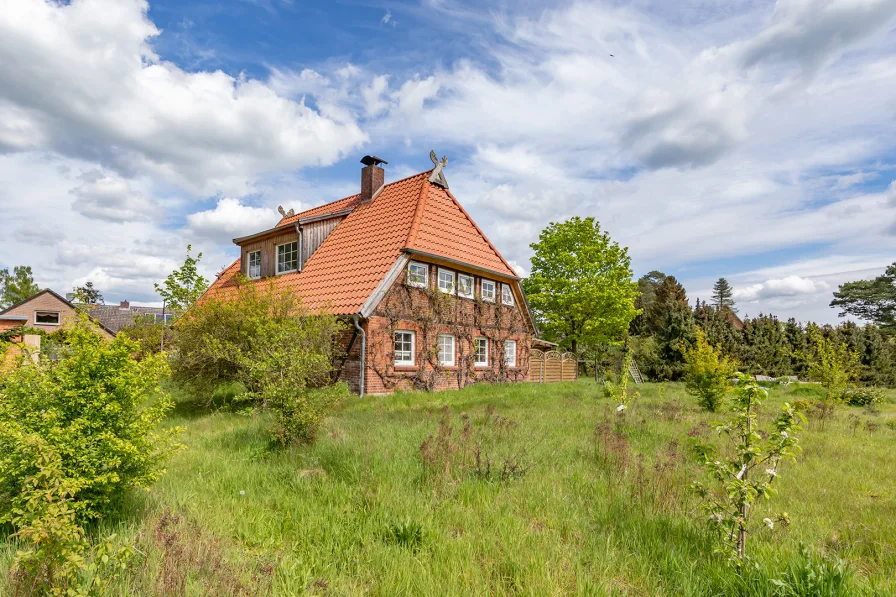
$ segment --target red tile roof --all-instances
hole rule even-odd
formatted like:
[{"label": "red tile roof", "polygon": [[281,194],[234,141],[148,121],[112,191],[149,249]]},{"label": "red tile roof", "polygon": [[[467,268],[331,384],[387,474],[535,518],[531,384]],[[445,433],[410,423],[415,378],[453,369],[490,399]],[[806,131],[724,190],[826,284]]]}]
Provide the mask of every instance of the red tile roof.
[{"label": "red tile roof", "polygon": [[[301,271],[272,278],[276,287],[293,289],[311,310],[328,307],[336,314],[356,314],[404,250],[418,251],[465,263],[515,278],[515,272],[473,222],[450,192],[428,181],[428,171],[385,185],[372,202],[360,203],[358,194],[282,219],[278,227],[302,218],[353,209],[336,227],[308,260]],[[237,260],[212,284],[207,296],[223,293],[235,286],[241,263]],[[270,278],[255,283],[270,283]]]}]

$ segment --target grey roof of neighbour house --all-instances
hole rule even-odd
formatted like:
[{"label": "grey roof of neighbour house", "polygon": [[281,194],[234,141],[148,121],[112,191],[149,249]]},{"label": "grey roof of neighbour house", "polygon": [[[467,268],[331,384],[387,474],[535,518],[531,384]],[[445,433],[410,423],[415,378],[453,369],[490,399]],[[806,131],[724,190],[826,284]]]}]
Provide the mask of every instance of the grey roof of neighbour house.
[{"label": "grey roof of neighbour house", "polygon": [[90,305],[89,307],[81,306],[81,308],[89,312],[91,317],[116,333],[122,329],[134,323],[137,317],[148,316],[153,316],[156,321],[161,321],[163,315],[167,315],[169,320],[172,316],[170,310],[164,310],[160,307],[130,306],[124,307],[114,305]]}]

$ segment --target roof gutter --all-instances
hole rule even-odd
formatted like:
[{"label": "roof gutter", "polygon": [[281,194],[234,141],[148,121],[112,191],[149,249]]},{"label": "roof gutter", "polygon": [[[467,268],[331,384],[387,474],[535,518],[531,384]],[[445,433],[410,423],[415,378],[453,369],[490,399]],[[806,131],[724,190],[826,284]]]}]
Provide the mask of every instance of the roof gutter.
[{"label": "roof gutter", "polygon": [[366,333],[363,328],[359,324],[359,315],[355,314],[353,317],[353,324],[355,329],[361,336],[362,341],[361,345],[360,362],[360,382],[359,397],[364,397],[366,360]]}]

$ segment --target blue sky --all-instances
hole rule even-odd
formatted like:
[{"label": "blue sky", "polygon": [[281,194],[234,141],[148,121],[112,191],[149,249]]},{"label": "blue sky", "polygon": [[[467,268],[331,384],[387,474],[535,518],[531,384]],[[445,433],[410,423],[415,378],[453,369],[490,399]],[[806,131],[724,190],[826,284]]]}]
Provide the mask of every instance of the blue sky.
[{"label": "blue sky", "polygon": [[66,3],[24,0],[4,3],[0,32],[0,207],[4,220],[0,267],[30,263],[40,284],[63,292],[90,279],[112,300],[155,301],[151,285],[178,264],[187,242],[203,252],[205,273],[211,276],[237,255],[229,239],[274,224],[277,204],[298,210],[357,192],[361,156],[370,152],[388,160],[387,181],[430,168],[429,149],[447,156],[450,188],[507,258],[525,275],[532,243],[546,223],[576,215],[596,217],[614,238],[630,248],[636,276],[657,268],[682,279],[692,298],[707,298],[713,281],[723,275],[734,284],[742,314],[774,313],[803,320],[836,321],[837,313],[827,307],[833,290],[844,281],[875,276],[896,259],[896,59],[896,0],[685,0],[681,2],[373,2],[72,0]]}]

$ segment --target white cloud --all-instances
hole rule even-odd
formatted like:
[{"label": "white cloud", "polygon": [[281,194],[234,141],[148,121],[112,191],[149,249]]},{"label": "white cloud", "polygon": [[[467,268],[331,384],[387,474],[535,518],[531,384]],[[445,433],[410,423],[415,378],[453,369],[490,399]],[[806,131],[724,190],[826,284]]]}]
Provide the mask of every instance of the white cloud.
[{"label": "white cloud", "polygon": [[218,240],[224,244],[236,237],[244,236],[273,227],[279,220],[277,213],[270,209],[253,207],[242,204],[239,199],[227,198],[221,198],[214,209],[191,214],[187,216],[190,231],[199,236]]},{"label": "white cloud", "polygon": [[162,214],[158,205],[154,205],[148,198],[132,190],[128,181],[116,176],[105,174],[95,169],[80,176],[83,182],[69,192],[76,198],[71,206],[75,211],[89,218],[111,222],[123,222],[161,218]]},{"label": "white cloud", "polygon": [[160,32],[147,17],[148,3],[142,0],[74,0],[70,3],[23,0],[4,3],[0,32],[0,147],[10,151],[49,149],[69,156],[90,158],[121,172],[150,174],[201,191],[243,192],[257,172],[330,164],[368,139],[353,120],[328,117],[300,102],[281,97],[266,83],[245,77],[235,78],[223,72],[187,72],[157,56],[149,43]]},{"label": "white cloud", "polygon": [[734,299],[745,302],[752,302],[764,298],[791,297],[828,291],[829,287],[825,282],[815,281],[809,278],[803,278],[794,275],[781,279],[769,279],[764,282],[734,289]]}]

